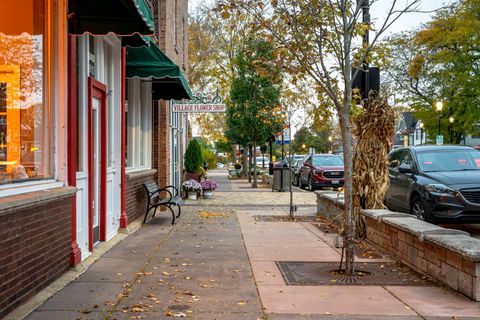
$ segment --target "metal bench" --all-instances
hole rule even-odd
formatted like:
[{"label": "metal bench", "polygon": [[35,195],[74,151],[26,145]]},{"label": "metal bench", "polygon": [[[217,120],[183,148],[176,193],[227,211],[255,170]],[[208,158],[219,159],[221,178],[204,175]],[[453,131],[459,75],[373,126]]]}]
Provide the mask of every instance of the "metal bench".
[{"label": "metal bench", "polygon": [[[175,222],[175,218],[179,218],[181,213],[181,209],[180,204],[181,198],[179,194],[178,189],[174,186],[170,185],[162,188],[159,188],[155,181],[151,180],[142,183],[147,195],[147,206],[144,220],[143,225],[146,222],[148,214],[151,209],[154,209],[152,219],[155,215],[156,211],[158,207],[163,206],[167,207],[171,211],[172,215],[172,226]],[[173,211],[172,206],[177,206],[178,209],[178,213],[175,217],[174,209]]]}]

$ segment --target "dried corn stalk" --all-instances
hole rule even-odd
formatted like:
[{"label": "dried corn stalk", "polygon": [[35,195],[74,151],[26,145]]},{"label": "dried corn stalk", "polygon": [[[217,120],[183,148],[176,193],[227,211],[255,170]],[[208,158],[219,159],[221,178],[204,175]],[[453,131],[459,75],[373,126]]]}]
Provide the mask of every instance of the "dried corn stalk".
[{"label": "dried corn stalk", "polygon": [[353,160],[353,200],[356,238],[365,238],[366,234],[366,229],[360,214],[360,208],[371,209],[384,208],[383,199],[388,186],[388,167],[387,156],[394,131],[394,111],[388,104],[386,97],[380,96],[375,99],[370,98],[367,104],[363,105],[362,112],[352,118],[352,133],[356,142],[354,149]]}]

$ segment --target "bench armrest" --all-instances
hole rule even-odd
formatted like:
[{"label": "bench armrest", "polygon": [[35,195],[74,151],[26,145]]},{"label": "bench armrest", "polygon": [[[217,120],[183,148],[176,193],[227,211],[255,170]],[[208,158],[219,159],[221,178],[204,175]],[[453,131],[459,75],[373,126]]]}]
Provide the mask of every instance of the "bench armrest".
[{"label": "bench armrest", "polygon": [[172,194],[173,198],[177,198],[179,196],[179,192],[177,188],[176,187],[172,185],[169,185],[161,189],[170,190],[171,194]]}]

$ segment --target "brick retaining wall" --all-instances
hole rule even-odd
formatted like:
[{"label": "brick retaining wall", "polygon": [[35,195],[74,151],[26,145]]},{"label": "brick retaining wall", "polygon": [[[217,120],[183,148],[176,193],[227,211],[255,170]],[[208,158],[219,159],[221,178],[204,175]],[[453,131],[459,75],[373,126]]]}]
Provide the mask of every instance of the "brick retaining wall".
[{"label": "brick retaining wall", "polygon": [[[14,201],[22,205],[0,210],[0,319],[59,277],[70,268],[71,225],[71,196],[74,191],[68,189],[68,193],[61,194],[60,198],[53,198],[49,200],[39,200],[44,196],[29,198],[29,194],[18,195]],[[51,193],[56,191],[47,191]]]},{"label": "brick retaining wall", "polygon": [[[480,301],[480,240],[473,238],[467,233],[463,231],[445,228],[419,220],[407,214],[392,212],[388,210],[362,210],[362,214],[367,227],[367,240],[383,249],[417,271],[427,274],[455,290],[476,301]],[[317,214],[330,218],[334,217],[343,211],[343,199],[339,199],[335,193],[321,192],[316,192],[317,196],[318,210]]]}]

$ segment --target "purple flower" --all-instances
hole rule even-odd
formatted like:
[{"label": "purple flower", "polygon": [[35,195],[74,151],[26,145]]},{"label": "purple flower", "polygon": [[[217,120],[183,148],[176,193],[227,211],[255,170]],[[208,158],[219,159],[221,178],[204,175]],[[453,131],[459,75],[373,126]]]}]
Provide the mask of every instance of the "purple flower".
[{"label": "purple flower", "polygon": [[198,191],[202,190],[202,187],[200,183],[195,180],[191,179],[186,181],[182,184],[182,189],[185,191]]},{"label": "purple flower", "polygon": [[202,190],[215,190],[217,187],[217,183],[215,181],[211,180],[207,180],[200,182]]}]

